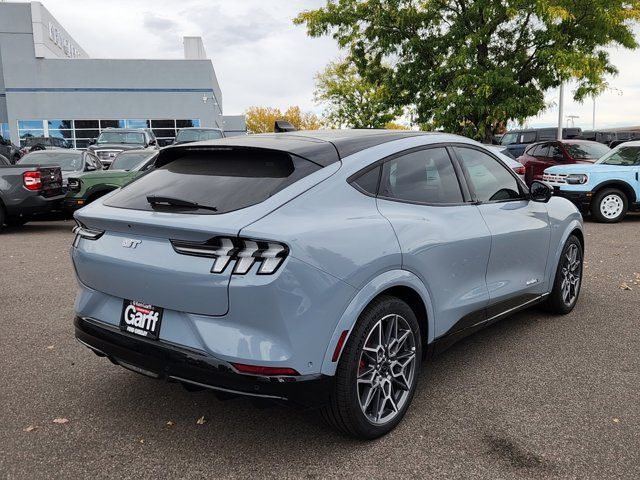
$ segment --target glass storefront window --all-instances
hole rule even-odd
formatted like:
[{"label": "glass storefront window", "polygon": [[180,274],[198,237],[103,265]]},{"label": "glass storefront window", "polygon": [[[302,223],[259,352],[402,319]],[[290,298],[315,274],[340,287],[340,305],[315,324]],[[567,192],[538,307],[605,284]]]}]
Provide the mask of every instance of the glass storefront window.
[{"label": "glass storefront window", "polygon": [[149,126],[149,120],[135,119],[127,119],[126,118],[125,123],[126,128],[148,128]]},{"label": "glass storefront window", "polygon": [[124,120],[100,120],[100,128],[101,130],[107,128],[124,128],[125,123]]},{"label": "glass storefront window", "polygon": [[51,129],[50,127],[49,132],[49,136],[52,137],[65,138],[63,139],[71,140],[74,138],[74,134],[73,130],[67,130]]},{"label": "glass storefront window", "polygon": [[78,129],[99,129],[99,121],[97,120],[76,120],[74,121],[75,127],[73,128]]},{"label": "glass storefront window", "polygon": [[43,121],[41,120],[19,120],[18,123],[18,129],[21,130],[44,130]]},{"label": "glass storefront window", "polygon": [[175,129],[175,126],[176,120],[172,119],[160,120],[153,119],[152,121],[151,119],[151,127],[154,129]]},{"label": "glass storefront window", "polygon": [[10,138],[9,125],[8,123],[0,123],[0,136],[7,140]]},{"label": "glass storefront window", "polygon": [[49,130],[69,130],[74,129],[72,120],[48,120],[47,122]]}]

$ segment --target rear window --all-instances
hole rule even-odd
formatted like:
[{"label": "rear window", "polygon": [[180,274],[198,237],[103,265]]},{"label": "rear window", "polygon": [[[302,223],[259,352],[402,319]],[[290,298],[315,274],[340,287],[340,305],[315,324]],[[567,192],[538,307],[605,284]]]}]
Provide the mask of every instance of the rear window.
[{"label": "rear window", "polygon": [[[281,190],[323,167],[300,157],[283,152],[267,150],[247,149],[207,151],[201,149],[194,151],[189,151],[167,164],[154,170],[133,182],[109,199],[105,204],[113,207],[137,210],[201,214],[221,214],[248,207],[260,203]],[[149,204],[147,196],[163,197],[198,204],[207,208],[194,208],[172,205]]]},{"label": "rear window", "polygon": [[575,159],[597,159],[601,157],[607,153],[611,149],[605,145],[597,144],[585,144],[564,144],[565,148],[571,157]]}]

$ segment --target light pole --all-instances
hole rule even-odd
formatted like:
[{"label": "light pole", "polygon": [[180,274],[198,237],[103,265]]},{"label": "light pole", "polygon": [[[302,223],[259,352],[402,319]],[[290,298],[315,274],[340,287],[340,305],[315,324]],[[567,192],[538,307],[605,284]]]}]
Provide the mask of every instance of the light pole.
[{"label": "light pole", "polygon": [[563,118],[563,104],[564,90],[564,86],[563,82],[560,86],[559,95],[559,112],[558,121],[557,140],[562,140],[563,134],[562,136],[562,132],[563,126],[562,128]]},{"label": "light pole", "polygon": [[593,99],[593,103],[592,122],[592,130],[594,130],[595,132],[596,116],[596,98],[594,94]]}]

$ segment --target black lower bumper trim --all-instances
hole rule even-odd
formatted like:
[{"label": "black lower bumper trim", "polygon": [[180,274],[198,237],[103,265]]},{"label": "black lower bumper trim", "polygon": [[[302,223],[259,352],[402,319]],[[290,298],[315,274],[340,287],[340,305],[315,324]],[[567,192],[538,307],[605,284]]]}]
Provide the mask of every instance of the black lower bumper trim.
[{"label": "black lower bumper trim", "polygon": [[562,197],[570,201],[575,204],[578,208],[585,209],[589,208],[592,198],[592,191],[571,191],[563,190],[558,187],[554,187],[554,196]]},{"label": "black lower bumper trim", "polygon": [[307,407],[316,407],[326,403],[333,386],[333,377],[319,374],[293,377],[268,377],[238,374],[229,364],[202,351],[185,348],[162,342],[136,338],[114,327],[91,319],[75,317],[75,336],[83,344],[99,355],[108,357],[112,362],[135,372],[154,378],[174,381],[234,394],[284,401]]}]

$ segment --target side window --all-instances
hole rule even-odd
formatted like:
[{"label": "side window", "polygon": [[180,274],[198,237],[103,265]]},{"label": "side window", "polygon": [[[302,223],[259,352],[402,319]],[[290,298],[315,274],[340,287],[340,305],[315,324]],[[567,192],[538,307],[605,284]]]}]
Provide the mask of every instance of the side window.
[{"label": "side window", "polygon": [[488,154],[474,149],[459,147],[455,147],[459,157],[470,187],[476,195],[477,200],[482,202],[495,201],[503,201],[523,198],[518,182],[510,172],[499,162]]},{"label": "side window", "polygon": [[351,182],[358,187],[363,191],[372,195],[376,195],[377,193],[379,178],[380,170],[380,166],[366,172],[355,179]]},{"label": "side window", "polygon": [[533,155],[537,157],[547,157],[548,155],[549,144],[542,144],[540,145],[539,145],[534,148]]},{"label": "side window", "polygon": [[532,143],[536,141],[537,137],[536,132],[524,132],[522,136],[521,143]]},{"label": "side window", "polygon": [[383,166],[379,192],[379,196],[405,201],[438,204],[462,203],[463,199],[458,180],[450,158],[445,148],[431,148],[406,154],[385,162]]},{"label": "side window", "polygon": [[564,160],[564,157],[562,151],[557,145],[553,144],[551,144],[549,150],[549,154],[546,156],[553,158],[557,160]]}]

